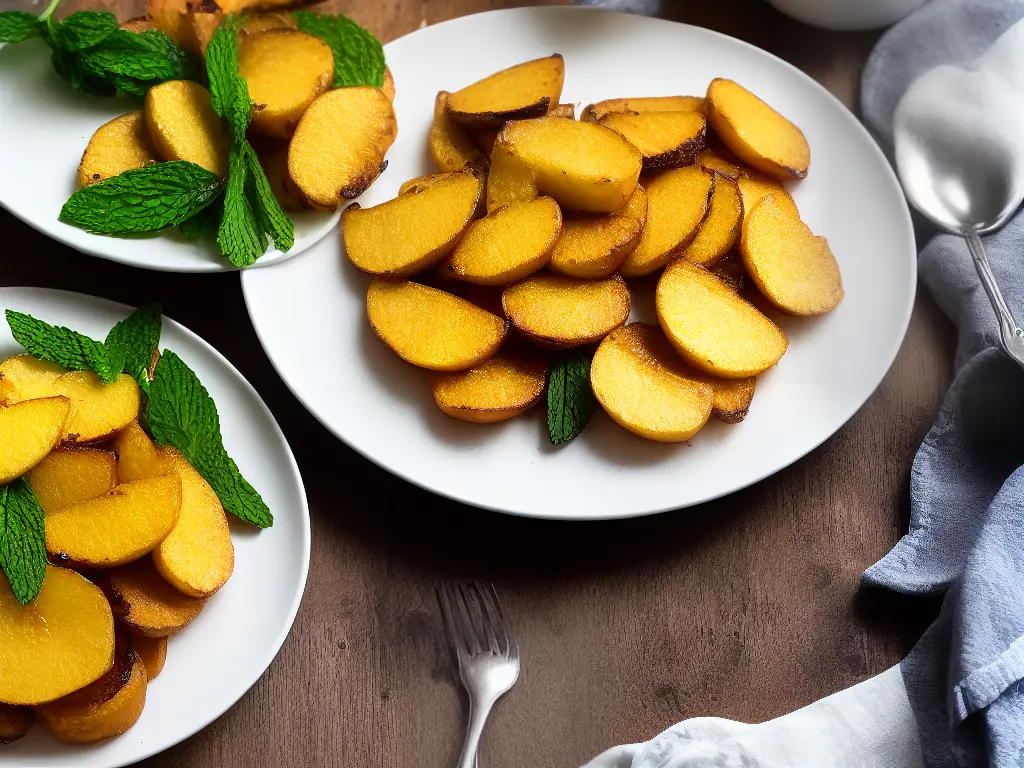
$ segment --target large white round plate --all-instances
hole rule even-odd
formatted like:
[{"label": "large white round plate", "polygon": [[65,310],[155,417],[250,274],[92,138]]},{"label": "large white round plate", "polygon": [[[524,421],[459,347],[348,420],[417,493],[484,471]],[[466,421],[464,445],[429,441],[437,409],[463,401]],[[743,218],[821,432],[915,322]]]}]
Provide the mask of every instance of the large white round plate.
[{"label": "large white round plate", "polygon": [[[82,154],[96,129],[114,117],[143,108],[139,100],[126,97],[105,98],[76,93],[54,71],[48,46],[38,39],[15,45],[0,46],[0,136],[0,205],[44,234],[81,252],[146,269],[174,272],[214,272],[238,270],[219,254],[215,244],[204,239],[190,242],[173,231],[142,237],[114,237],[97,235],[57,220],[62,206],[77,189],[77,173]],[[284,261],[302,252],[335,228],[341,212],[310,212],[290,213],[295,225],[295,245],[288,251],[270,250],[253,266],[263,267]]]},{"label": "large white round plate", "polygon": [[[0,749],[0,768],[115,768],[147,758],[186,739],[224,713],[255,683],[274,659],[290,629],[302,597],[308,568],[310,541],[309,516],[303,484],[291,450],[267,406],[236,369],[211,346],[179,324],[164,317],[161,348],[174,350],[197,374],[217,404],[225,446],[248,480],[257,488],[275,516],[273,527],[260,531],[242,524],[231,524],[236,557],[233,575],[194,622],[169,640],[166,667],[150,686],[142,718],[125,734],[98,745],[79,747],[61,744],[35,725],[27,736]],[[101,299],[62,291],[28,288],[0,288],[0,309],[14,309],[101,339],[111,326],[131,311],[129,307]],[[11,337],[6,323],[0,319],[0,359],[23,351]]]},{"label": "large white round plate", "polygon": [[[391,472],[435,492],[480,507],[538,517],[581,519],[625,517],[684,507],[718,497],[751,484],[794,462],[838,430],[870,396],[892,363],[907,327],[915,291],[915,247],[909,214],[897,182],[880,150],[850,112],[806,75],[757,48],[710,31],[654,19],[573,8],[537,8],[490,12],[422,29],[385,47],[397,85],[396,111],[402,128],[386,173],[363,198],[368,206],[392,198],[403,180],[431,171],[426,139],[436,91],[453,90],[514,63],[558,52],[565,56],[566,78],[562,101],[584,104],[609,97],[703,93],[712,77],[730,77],[748,86],[804,129],[814,157],[809,178],[792,188],[803,217],[815,232],[827,237],[841,265],[847,297],[835,311],[823,318],[785,322],[792,346],[778,366],[760,377],[751,412],[743,424],[728,426],[714,420],[687,445],[659,445],[630,435],[600,412],[580,438],[559,449],[548,444],[540,408],[527,417],[488,427],[452,421],[434,406],[424,374],[403,363],[374,337],[365,318],[366,277],[348,265],[336,236],[324,240],[304,255],[277,268],[242,274],[245,298],[256,331],[279,374],[310,411],[342,440]],[[633,319],[655,321],[649,302],[634,302]]]}]

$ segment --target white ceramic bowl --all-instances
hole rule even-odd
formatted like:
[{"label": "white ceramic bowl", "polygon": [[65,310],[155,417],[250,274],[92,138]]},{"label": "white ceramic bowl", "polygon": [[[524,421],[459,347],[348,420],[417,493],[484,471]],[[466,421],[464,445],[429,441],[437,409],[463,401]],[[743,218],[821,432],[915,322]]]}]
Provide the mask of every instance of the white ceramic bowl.
[{"label": "white ceramic bowl", "polygon": [[880,28],[893,24],[923,6],[928,0],[767,0],[770,4],[780,11],[807,24],[831,30],[863,30]]}]

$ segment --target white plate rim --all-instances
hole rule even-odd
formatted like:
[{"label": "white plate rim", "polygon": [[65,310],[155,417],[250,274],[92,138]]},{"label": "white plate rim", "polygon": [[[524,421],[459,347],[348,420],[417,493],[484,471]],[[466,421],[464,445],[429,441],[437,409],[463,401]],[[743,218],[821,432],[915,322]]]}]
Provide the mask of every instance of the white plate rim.
[{"label": "white plate rim", "polygon": [[[269,408],[251,383],[211,344],[182,324],[163,314],[162,323],[169,325],[202,348],[227,370],[233,379],[245,389],[265,417],[289,462],[283,469],[299,490],[299,519],[302,537],[302,557],[297,591],[288,608],[285,625],[269,645],[269,653],[258,662],[262,669],[236,696],[232,695],[222,710],[207,721],[188,731],[178,734],[159,744],[149,745],[128,759],[108,763],[109,768],[122,768],[161,753],[192,737],[225,714],[249,691],[270,668],[291,631],[305,592],[308,576],[311,548],[311,525],[307,495],[297,462],[284,434]],[[60,299],[64,303],[86,300],[107,309],[129,314],[135,308],[120,302],[77,292],[34,286],[0,286],[0,306],[6,305],[6,297],[17,292],[23,295],[44,294]],[[0,750],[0,766],[4,753]]]},{"label": "white plate rim", "polygon": [[[886,170],[884,180],[903,202],[900,212],[907,239],[904,244],[910,270],[909,291],[906,304],[892,348],[878,358],[885,361],[883,373],[872,389],[847,409],[836,428],[780,466],[751,477],[744,482],[688,500],[682,504],[663,504],[620,511],[599,513],[546,511],[540,512],[480,500],[452,488],[438,489],[412,476],[386,459],[350,442],[323,417],[319,411],[300,391],[270,353],[264,333],[254,317],[245,273],[241,277],[243,295],[252,326],[272,365],[293,396],[329,431],[344,444],[389,473],[431,493],[469,506],[519,517],[565,521],[589,522],[628,519],[681,510],[721,498],[750,487],[796,463],[818,448],[845,426],[873,395],[889,373],[905,339],[915,304],[917,288],[917,244],[910,212],[896,174],[884,153],[866,127],[840,99],[808,74],[783,59],[748,42],[708,28],[662,19],[649,19],[668,24],[676,24],[693,32],[724,40],[771,59],[827,97],[843,116],[866,141],[876,158]],[[630,15],[591,6],[530,6],[516,8],[491,10],[459,17],[411,32],[388,43],[384,49],[428,29],[444,26],[458,26],[481,17],[525,13],[544,15],[585,13],[629,17]],[[326,238],[318,242],[316,247],[325,247]]]}]

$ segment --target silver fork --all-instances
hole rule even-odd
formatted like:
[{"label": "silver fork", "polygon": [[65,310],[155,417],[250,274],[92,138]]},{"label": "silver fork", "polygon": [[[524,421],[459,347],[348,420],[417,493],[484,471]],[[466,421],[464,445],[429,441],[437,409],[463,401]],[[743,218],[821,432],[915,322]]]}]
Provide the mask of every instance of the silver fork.
[{"label": "silver fork", "polygon": [[449,642],[457,655],[460,677],[469,697],[469,713],[467,730],[460,758],[457,764],[457,768],[473,768],[485,722],[495,702],[512,687],[518,678],[520,667],[519,649],[492,584],[476,583],[442,586],[435,589]]}]

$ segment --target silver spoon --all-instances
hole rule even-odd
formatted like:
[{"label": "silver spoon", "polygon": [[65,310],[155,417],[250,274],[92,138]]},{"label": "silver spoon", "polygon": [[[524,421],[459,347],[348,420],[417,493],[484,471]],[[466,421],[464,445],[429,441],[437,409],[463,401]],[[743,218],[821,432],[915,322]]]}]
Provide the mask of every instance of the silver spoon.
[{"label": "silver spoon", "polygon": [[[965,238],[979,277],[999,321],[1002,346],[1008,355],[1024,367],[1024,334],[1003,297],[993,274],[980,237],[1004,226],[1024,201],[1024,159],[1014,143],[996,123],[1000,118],[985,111],[987,104],[997,108],[993,99],[983,93],[984,83],[959,70],[941,73],[922,89],[915,84],[897,108],[894,122],[896,165],[906,196],[913,206],[942,230]],[[965,98],[960,102],[950,96],[962,90]],[[1011,127],[1020,132],[1021,124]],[[935,98],[940,90],[944,98]]]}]

